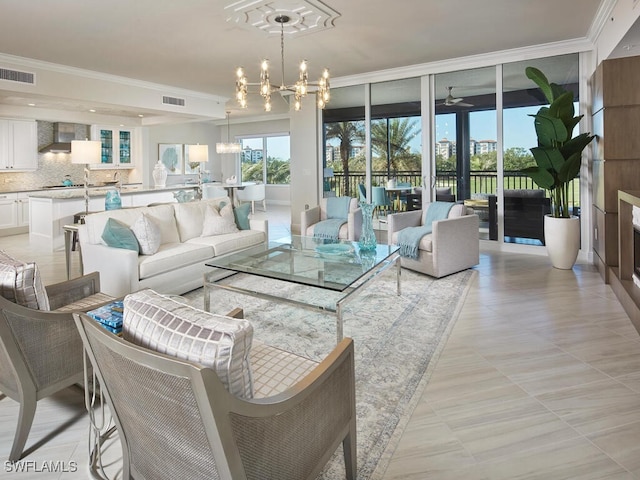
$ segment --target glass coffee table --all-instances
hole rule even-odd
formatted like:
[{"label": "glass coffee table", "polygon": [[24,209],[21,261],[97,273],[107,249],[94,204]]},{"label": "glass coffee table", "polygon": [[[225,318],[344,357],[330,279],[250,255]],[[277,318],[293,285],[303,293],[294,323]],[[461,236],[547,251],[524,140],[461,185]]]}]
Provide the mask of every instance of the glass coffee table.
[{"label": "glass coffee table", "polygon": [[[401,269],[397,245],[378,245],[375,251],[361,252],[357,242],[340,241],[334,242],[310,237],[292,236],[288,238],[274,241],[236,253],[211,260],[205,264],[214,269],[204,274],[204,296],[205,310],[210,311],[211,303],[211,294],[214,289],[222,289],[272,301],[290,304],[307,309],[328,311],[337,314],[337,337],[338,343],[343,337],[342,307],[350,300],[368,283],[390,267],[395,266],[397,279],[396,283],[397,295],[401,295]],[[283,297],[254,288],[250,289],[220,282],[238,273],[243,273],[317,288],[335,292],[339,292],[336,301],[329,304]]]}]

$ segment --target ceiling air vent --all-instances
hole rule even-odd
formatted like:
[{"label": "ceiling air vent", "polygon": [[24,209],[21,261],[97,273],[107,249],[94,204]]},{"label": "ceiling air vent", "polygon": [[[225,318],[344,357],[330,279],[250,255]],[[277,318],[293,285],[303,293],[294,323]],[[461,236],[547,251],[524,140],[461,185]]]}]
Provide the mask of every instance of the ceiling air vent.
[{"label": "ceiling air vent", "polygon": [[167,96],[163,96],[163,104],[168,105],[185,106],[185,100],[181,98]]},{"label": "ceiling air vent", "polygon": [[2,68],[0,66],[0,80],[4,80],[23,83],[34,85],[35,83],[35,73],[24,72]]}]

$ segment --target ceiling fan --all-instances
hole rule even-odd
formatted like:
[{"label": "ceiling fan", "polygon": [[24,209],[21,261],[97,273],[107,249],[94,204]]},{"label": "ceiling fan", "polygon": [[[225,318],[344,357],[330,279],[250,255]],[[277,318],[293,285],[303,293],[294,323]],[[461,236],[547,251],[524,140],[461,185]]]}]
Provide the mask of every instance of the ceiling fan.
[{"label": "ceiling fan", "polygon": [[449,86],[450,87],[446,87],[448,91],[448,95],[447,96],[442,103],[437,105],[452,106],[457,106],[470,107],[474,105],[462,102],[463,98],[457,98],[453,97],[452,92],[453,87]]}]

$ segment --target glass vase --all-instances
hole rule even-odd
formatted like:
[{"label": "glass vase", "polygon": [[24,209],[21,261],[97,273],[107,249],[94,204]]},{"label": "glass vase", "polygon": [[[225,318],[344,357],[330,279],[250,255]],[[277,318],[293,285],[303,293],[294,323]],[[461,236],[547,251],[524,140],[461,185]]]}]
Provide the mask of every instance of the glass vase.
[{"label": "glass vase", "polygon": [[121,199],[120,193],[115,189],[111,189],[106,192],[105,201],[105,210],[111,210],[118,209],[122,208]]},{"label": "glass vase", "polygon": [[362,229],[359,241],[359,248],[361,252],[368,252],[376,249],[377,243],[374,230],[373,229],[373,213],[375,206],[369,203],[360,203],[360,207],[362,212]]}]

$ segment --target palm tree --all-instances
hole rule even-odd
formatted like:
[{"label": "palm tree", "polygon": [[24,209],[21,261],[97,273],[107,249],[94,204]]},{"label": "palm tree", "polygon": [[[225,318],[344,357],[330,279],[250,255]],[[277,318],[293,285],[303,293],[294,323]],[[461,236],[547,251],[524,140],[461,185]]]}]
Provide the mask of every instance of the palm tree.
[{"label": "palm tree", "polygon": [[364,123],[359,120],[354,122],[345,122],[327,123],[325,132],[327,140],[335,138],[340,141],[339,151],[343,169],[344,195],[350,197],[349,178],[349,159],[352,148],[356,141],[364,142]]},{"label": "palm tree", "polygon": [[409,117],[403,118],[383,119],[372,122],[371,133],[372,148],[379,158],[386,163],[388,172],[392,171],[395,172],[405,163],[414,156],[410,152],[410,143],[420,132],[417,119]]}]

